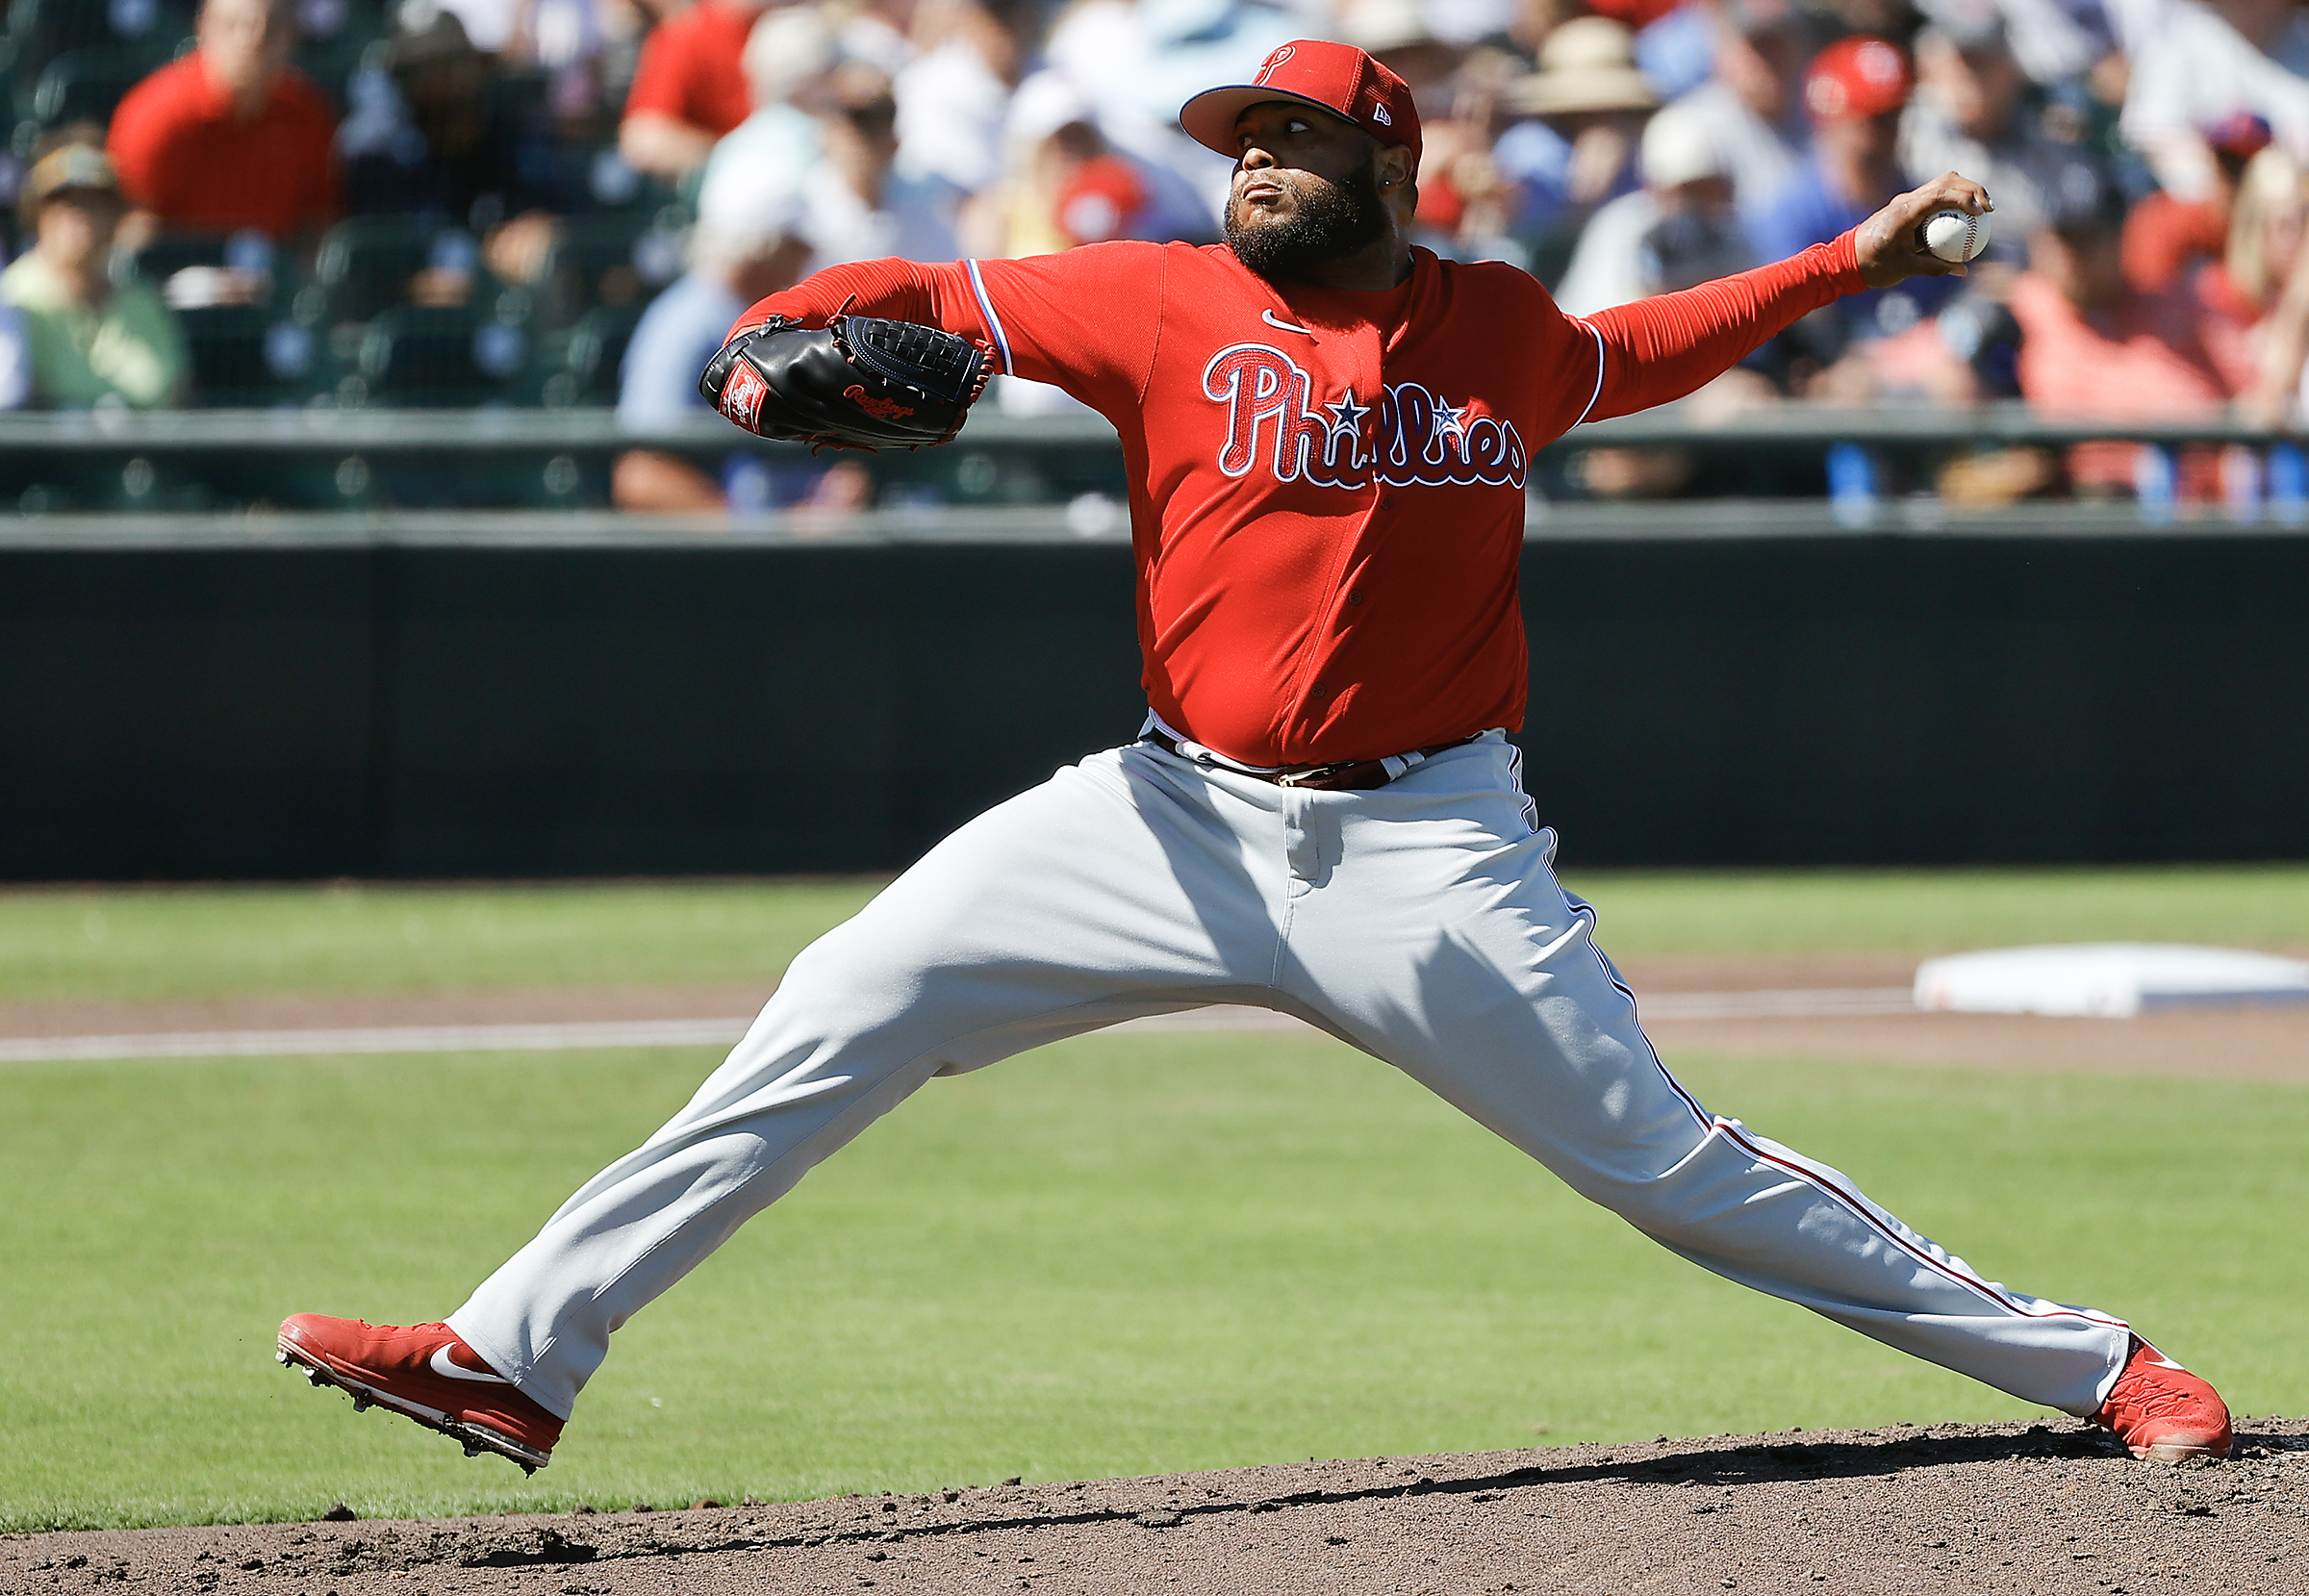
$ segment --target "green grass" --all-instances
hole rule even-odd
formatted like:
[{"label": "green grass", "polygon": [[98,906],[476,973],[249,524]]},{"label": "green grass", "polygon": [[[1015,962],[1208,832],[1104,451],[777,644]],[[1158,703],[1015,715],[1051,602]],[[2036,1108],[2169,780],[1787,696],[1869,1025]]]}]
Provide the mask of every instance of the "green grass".
[{"label": "green grass", "polygon": [[[15,890],[0,894],[0,1001],[166,998],[248,993],[773,980],[802,945],[859,906],[875,887],[866,880],[527,886]],[[1573,872],[1570,883],[1600,906],[1604,946],[1619,955],[1680,952],[1941,951],[2050,940],[2157,940],[2309,949],[2309,867],[2234,867],[2118,871],[1619,874]]]},{"label": "green grass", "polygon": [[315,888],[235,887],[0,891],[0,1001],[159,999],[261,993],[419,991],[541,985],[616,985],[774,981],[798,951],[868,900],[879,883],[863,879],[775,882],[406,887],[344,884]]},{"label": "green grass", "polygon": [[[1549,1443],[1851,1423],[2021,1417],[2023,1406],[1708,1276],[1658,1251],[1389,1070],[1319,1037],[1093,1036],[926,1089],[626,1328],[550,1469],[535,1479],[295,1381],[269,1361],[273,1324],[299,1307],[404,1321],[444,1313],[582,1178],[680,1103],[712,1057],[694,1051],[14,1067],[0,1075],[0,1529],[310,1516],[341,1498],[366,1515],[771,1498],[1375,1455]],[[2309,1294],[2295,1231],[2309,1203],[2309,1092],[2294,1086],[1713,1062],[1683,1070],[1710,1105],[1842,1167],[1895,1211],[2018,1287],[2127,1313],[2254,1412],[2309,1409]]]}]

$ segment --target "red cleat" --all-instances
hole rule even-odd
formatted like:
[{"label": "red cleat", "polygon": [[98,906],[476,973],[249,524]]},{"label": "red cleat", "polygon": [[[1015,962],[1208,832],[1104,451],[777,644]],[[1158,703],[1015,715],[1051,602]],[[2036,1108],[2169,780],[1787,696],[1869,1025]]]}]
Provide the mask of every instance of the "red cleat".
[{"label": "red cleat", "polygon": [[564,1424],[494,1370],[443,1323],[400,1329],[306,1313],[285,1319],[278,1334],[276,1360],[304,1373],[314,1385],[333,1385],[350,1392],[358,1410],[375,1403],[463,1442],[469,1457],[486,1450],[509,1457],[530,1472],[546,1465]]},{"label": "red cleat", "polygon": [[2137,1458],[2175,1462],[2196,1457],[2226,1458],[2234,1449],[2230,1416],[2221,1399],[2209,1383],[2169,1359],[2136,1335],[2125,1366],[2094,1420],[2110,1429]]}]

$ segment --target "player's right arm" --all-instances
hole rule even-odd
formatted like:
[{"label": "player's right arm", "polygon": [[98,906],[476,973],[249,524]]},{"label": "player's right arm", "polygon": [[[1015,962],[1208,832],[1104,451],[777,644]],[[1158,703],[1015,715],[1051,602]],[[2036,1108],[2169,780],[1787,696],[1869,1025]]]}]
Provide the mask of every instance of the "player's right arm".
[{"label": "player's right arm", "polygon": [[971,338],[995,350],[997,372],[1056,385],[1112,418],[1143,398],[1159,332],[1168,251],[1157,245],[1119,241],[1023,259],[929,264],[887,259],[833,266],[756,303],[730,329],[732,340],[778,316],[815,329],[845,314],[914,322]]}]

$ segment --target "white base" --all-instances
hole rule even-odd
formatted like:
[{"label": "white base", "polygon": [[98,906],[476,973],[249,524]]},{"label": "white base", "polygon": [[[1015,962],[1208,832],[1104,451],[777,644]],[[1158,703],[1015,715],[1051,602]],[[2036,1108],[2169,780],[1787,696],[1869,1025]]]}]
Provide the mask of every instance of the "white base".
[{"label": "white base", "polygon": [[2189,946],[2116,943],[2030,947],[1987,950],[1931,959],[1919,966],[1914,987],[1916,1006],[1926,1010],[2120,1018],[2175,1006],[2309,1001],[2309,963],[2243,950]]}]

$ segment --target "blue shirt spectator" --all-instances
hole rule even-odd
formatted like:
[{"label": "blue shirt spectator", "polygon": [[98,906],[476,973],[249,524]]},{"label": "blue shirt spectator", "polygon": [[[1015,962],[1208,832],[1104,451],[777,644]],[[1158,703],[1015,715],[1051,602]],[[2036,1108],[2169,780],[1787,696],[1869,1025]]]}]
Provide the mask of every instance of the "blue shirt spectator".
[{"label": "blue shirt spectator", "polygon": [[[698,387],[699,373],[724,342],[731,326],[751,304],[798,280],[808,261],[808,246],[800,239],[791,204],[782,209],[729,215],[708,209],[693,233],[691,269],[665,290],[645,311],[625,350],[616,415],[622,427],[642,432],[677,427],[706,408]],[[734,455],[718,475],[668,450],[629,449],[617,461],[612,479],[612,500],[625,510],[718,512],[728,506],[727,483],[733,471],[745,476],[753,464],[752,455]]]}]

